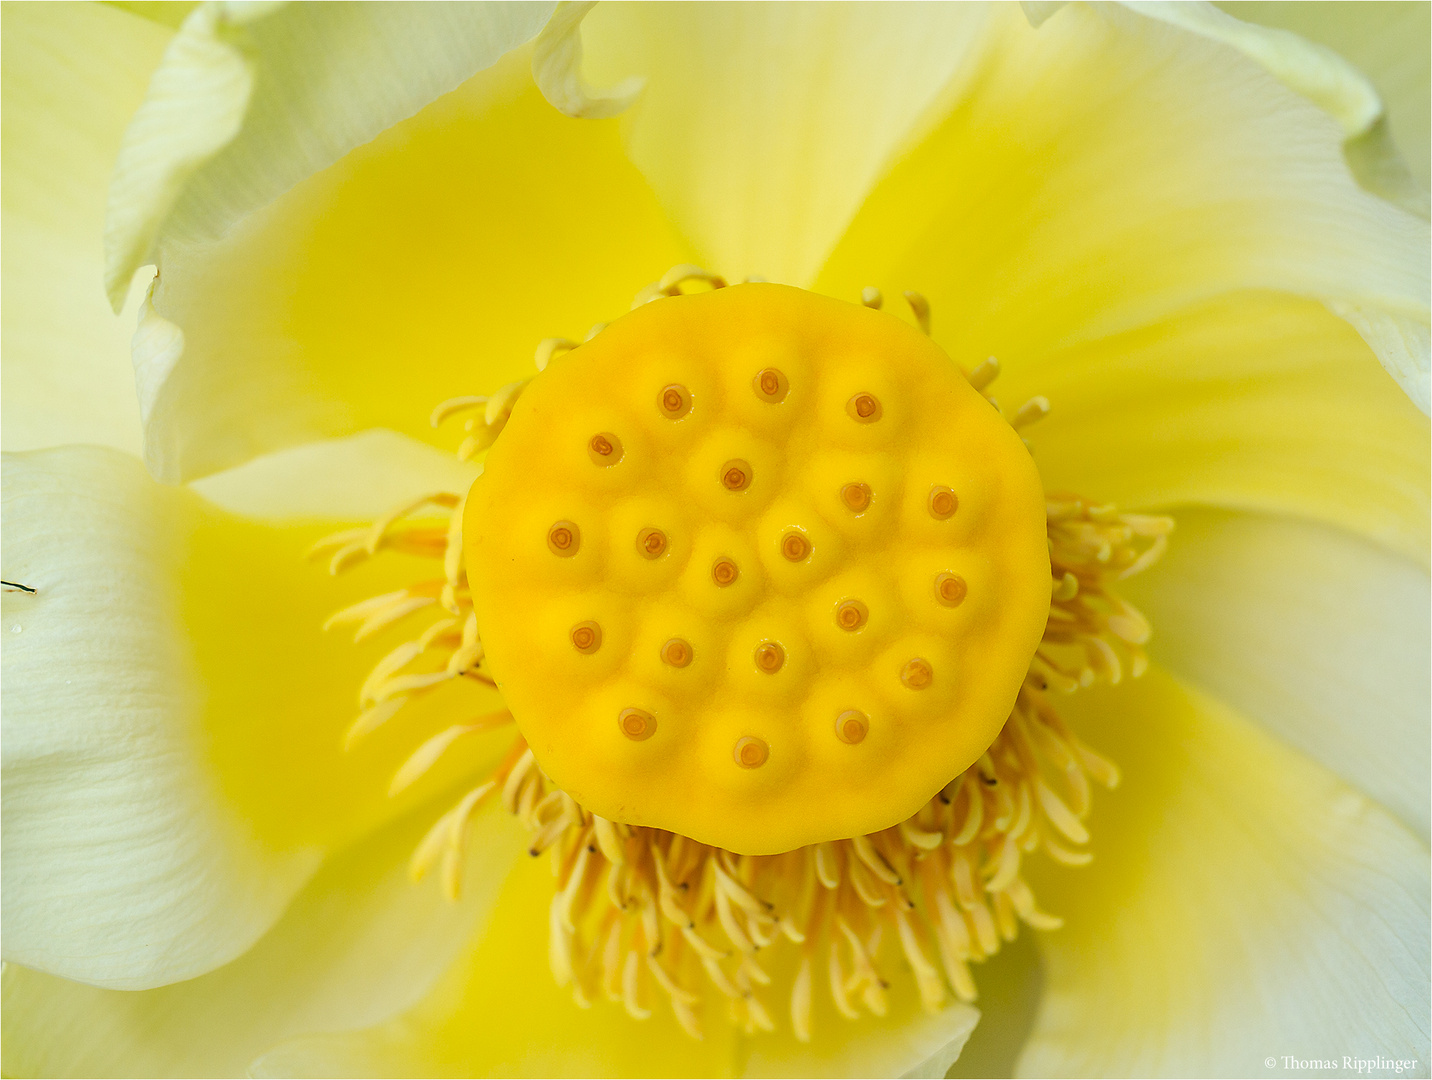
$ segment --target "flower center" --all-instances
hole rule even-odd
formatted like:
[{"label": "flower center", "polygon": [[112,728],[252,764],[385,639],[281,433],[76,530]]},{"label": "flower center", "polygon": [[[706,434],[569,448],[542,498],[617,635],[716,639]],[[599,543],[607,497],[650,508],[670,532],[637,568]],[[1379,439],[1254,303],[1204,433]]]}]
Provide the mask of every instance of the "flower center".
[{"label": "flower center", "polygon": [[488,666],[543,773],[580,804],[611,819],[664,829],[737,853],[766,854],[884,829],[910,816],[989,748],[1007,718],[1046,623],[1050,593],[1044,502],[1039,477],[1020,438],[931,340],[894,316],[779,285],[750,284],[645,304],[546,367],[523,391],[466,502],[465,561]]},{"label": "flower center", "polygon": [[[709,1002],[726,1000],[732,1020],[749,1032],[775,1029],[769,997],[786,994],[790,1030],[810,1041],[816,983],[845,1019],[887,1012],[887,976],[903,969],[929,1011],[976,994],[970,970],[1026,926],[1055,928],[1023,877],[1024,859],[1038,852],[1067,867],[1086,864],[1091,780],[1113,787],[1118,771],[1074,736],[1054,706],[1054,695],[1141,674],[1150,626],[1115,588],[1160,558],[1173,523],[1064,495],[1045,496],[1016,430],[1043,417],[1049,403],[1034,397],[1006,422],[985,390],[999,370],[992,358],[965,374],[921,335],[880,312],[879,290],[865,289],[862,310],[781,286],[727,287],[696,267],[679,266],[636,297],[635,313],[576,342],[549,338],[535,353],[539,377],[439,405],[432,422],[467,413],[461,459],[491,451],[471,493],[437,492],[316,544],[334,574],[387,549],[434,559],[435,576],[338,611],[329,624],[356,624],[356,641],[430,614],[426,627],[383,657],[363,685],[350,746],[450,679],[499,683],[510,708],[454,723],[417,747],[392,778],[392,794],[417,781],[460,739],[517,722],[521,730],[505,759],[435,822],[412,856],[414,879],[439,866],[445,890],[456,898],[471,819],[492,798],[529,827],[531,856],[550,854],[555,881],[549,915],[551,972],[584,1005],[602,996],[641,1020],[660,1003],[696,1038]],[[922,332],[929,335],[930,308],[917,293],[905,294]],[[682,296],[693,279],[720,292]]]}]

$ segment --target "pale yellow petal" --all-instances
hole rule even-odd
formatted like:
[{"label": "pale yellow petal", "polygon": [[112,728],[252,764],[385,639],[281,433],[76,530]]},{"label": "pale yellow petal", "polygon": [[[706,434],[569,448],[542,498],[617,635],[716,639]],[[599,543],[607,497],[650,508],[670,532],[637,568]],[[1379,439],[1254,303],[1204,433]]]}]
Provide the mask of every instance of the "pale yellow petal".
[{"label": "pale yellow petal", "polygon": [[602,85],[632,74],[646,78],[646,88],[626,119],[629,152],[704,265],[738,280],[750,274],[807,287],[877,177],[926,128],[935,102],[978,47],[989,15],[981,4],[601,4],[584,23],[588,72]]},{"label": "pale yellow petal", "polygon": [[1330,310],[1351,325],[1371,348],[1386,369],[1424,414],[1428,413],[1426,366],[1429,349],[1429,326],[1420,319],[1389,313],[1372,306],[1330,301],[1327,305]]},{"label": "pale yellow petal", "polygon": [[472,823],[466,879],[459,903],[450,902],[435,882],[414,886],[405,868],[413,848],[441,807],[429,804],[329,861],[264,937],[241,958],[196,980],[141,992],[104,990],[10,965],[4,972],[3,1065],[6,1076],[243,1076],[253,1057],[279,1040],[300,1032],[344,1030],[376,1022],[420,998],[487,916],[511,860],[525,856],[516,823],[501,811],[481,813]]},{"label": "pale yellow petal", "polygon": [[199,975],[245,951],[266,929],[329,852],[502,753],[503,740],[471,740],[400,799],[386,797],[392,770],[418,744],[459,715],[479,715],[499,706],[495,694],[471,684],[445,686],[345,754],[342,737],[358,711],[357,690],[368,670],[394,641],[355,645],[321,625],[335,609],[433,573],[432,566],[396,558],[334,580],[303,556],[310,543],[333,525],[263,524],[225,513],[190,492],[156,485],[135,458],[92,447],[5,455],[5,577],[37,591],[5,590],[3,602],[4,899],[6,960],[69,978],[116,988],[145,988]]},{"label": "pale yellow petal", "polygon": [[[250,1067],[257,1076],[407,1075],[456,1076],[855,1076],[942,1075],[957,1055],[978,1014],[960,1005],[933,1017],[922,1014],[910,979],[892,979],[890,1017],[848,1022],[816,995],[812,1045],[804,1048],[786,1030],[750,1038],[734,1033],[721,998],[703,1009],[704,1038],[698,1043],[681,1030],[655,988],[646,986],[652,1018],[634,1022],[618,1005],[602,999],[582,1009],[555,983],[547,964],[548,911],[554,887],[546,860],[525,859],[514,869],[485,929],[470,952],[424,1002],[401,1017],[363,1031],[294,1039],[271,1050]],[[771,1004],[771,1015],[784,1027],[785,1009]]]},{"label": "pale yellow petal", "polygon": [[259,457],[238,468],[210,475],[190,487],[216,506],[243,517],[273,522],[372,521],[423,494],[446,492],[464,495],[480,471],[475,465],[458,461],[454,455],[390,431],[375,429],[346,438],[301,445]]},{"label": "pale yellow petal", "polygon": [[111,302],[118,305],[136,268],[154,258],[164,236],[214,238],[244,216],[453,88],[536,34],[553,10],[550,3],[392,6],[381,4],[210,4],[195,9],[176,34],[126,134],[115,169],[106,233],[107,281]]},{"label": "pale yellow petal", "polygon": [[105,4],[139,16],[171,29],[177,29],[188,15],[198,4],[198,0],[104,0]]},{"label": "pale yellow petal", "polygon": [[975,1004],[982,1014],[982,1021],[974,1030],[954,1066],[946,1074],[952,1078],[1011,1077],[1017,1060],[1034,1022],[1043,982],[1037,935],[1025,931],[1014,942],[1004,944],[997,955],[971,969],[979,994]]},{"label": "pale yellow petal", "polygon": [[5,6],[0,85],[4,122],[0,138],[4,245],[0,252],[0,329],[4,338],[4,363],[0,370],[4,448],[22,450],[73,442],[97,443],[138,451],[141,430],[128,351],[133,319],[116,317],[104,299],[102,238],[106,189],[125,125],[141,98],[170,33],[157,25],[105,6],[77,4],[17,4]]},{"label": "pale yellow petal", "polygon": [[1336,50],[1370,79],[1383,102],[1391,134],[1414,178],[1426,189],[1429,182],[1429,140],[1432,136],[1432,104],[1429,100],[1429,67],[1432,61],[1427,43],[1432,33],[1432,7],[1425,3],[1396,0],[1392,2],[1263,2],[1259,0],[1233,0],[1217,5],[1242,20],[1291,31],[1308,40]]},{"label": "pale yellow petal", "polygon": [[[816,1010],[819,1025],[809,1044],[799,1044],[784,1027],[773,1034],[745,1039],[746,1057],[742,1077],[863,1077],[942,1078],[953,1067],[981,1017],[980,1011],[963,1004],[951,1004],[935,1015],[924,1013],[910,994],[892,995],[891,1014],[884,1018],[864,1017],[852,1023],[823,1003]],[[913,982],[913,978],[902,968],[897,977]]]},{"label": "pale yellow petal", "polygon": [[597,90],[585,83],[582,70],[583,52],[581,33],[581,21],[595,5],[595,0],[562,0],[534,44],[532,71],[534,78],[547,100],[566,115],[576,118],[598,119],[618,115],[630,106],[644,83],[639,77],[633,77],[608,90]]},{"label": "pale yellow petal", "polygon": [[1148,0],[1125,0],[1125,6],[1147,17],[1161,20],[1233,47],[1262,66],[1290,88],[1324,109],[1339,122],[1344,132],[1344,159],[1357,182],[1365,189],[1424,218],[1428,217],[1428,196],[1425,185],[1414,180],[1392,144],[1382,102],[1373,82],[1333,48],[1284,29],[1240,20],[1210,4],[1198,2],[1159,3]]},{"label": "pale yellow petal", "polygon": [[622,153],[615,121],[574,121],[551,109],[531,80],[529,50],[523,48],[241,221],[222,240],[165,246],[149,327],[142,327],[135,355],[146,419],[146,459],[153,473],[168,480],[200,476],[280,447],[384,426],[449,448],[461,440],[460,420],[435,433],[427,420],[435,404],[458,394],[487,392],[534,373],[533,352],[545,337],[583,338],[591,326],[624,313],[636,291],[688,254],[673,239],[650,192]]},{"label": "pale yellow petal", "polygon": [[1428,550],[1428,421],[1378,368],[1354,331],[1315,303],[1282,295],[1235,294],[1129,332],[1013,360],[992,388],[1009,408],[1035,394],[1044,394],[1054,406],[1049,416],[1027,432],[1048,490],[1072,490],[1134,506],[1199,503],[1311,518],[1366,537],[1425,566]]},{"label": "pale yellow petal", "polygon": [[467,954],[417,1007],[386,1023],[357,1032],[296,1038],[273,1049],[250,1066],[252,1076],[621,1076],[625,1077],[732,1076],[738,1071],[737,1043],[721,1007],[709,1010],[704,1041],[697,1042],[684,1033],[664,1005],[646,1022],[633,1021],[619,1006],[601,999],[587,1010],[576,1006],[569,990],[559,989],[547,965],[548,911],[554,887],[547,859],[522,859],[505,881],[489,922],[475,938]]},{"label": "pale yellow petal", "polygon": [[1429,581],[1425,568],[1340,531],[1295,520],[1178,507],[1174,512],[1178,525],[1167,555],[1154,571],[1129,580],[1124,592],[1153,623],[1152,657],[1186,679],[1191,680],[1387,807],[1426,841],[1429,809],[1429,714],[1428,658],[1432,651],[1428,620]]},{"label": "pale yellow petal", "polygon": [[[1358,188],[1341,156],[1343,129],[1334,119],[1231,46],[1122,9],[1068,5],[1034,28],[1013,8],[941,125],[876,187],[818,281],[820,290],[854,299],[865,285],[924,292],[934,305],[936,337],[967,365],[995,353],[1011,370],[1061,349],[1125,331],[1234,290],[1271,289],[1428,326],[1428,223]],[[1428,405],[1428,358],[1419,348],[1414,356],[1384,354],[1383,361],[1420,406]],[[1397,348],[1414,348],[1426,338],[1404,332]],[[1385,353],[1389,340],[1378,334],[1369,343]]]},{"label": "pale yellow petal", "polygon": [[1347,137],[1364,133],[1382,115],[1382,104],[1370,80],[1332,49],[1287,31],[1235,19],[1212,4],[1190,2],[1152,3],[1147,0],[1123,0],[1126,7],[1146,17],[1159,20],[1228,45],[1257,62],[1285,84],[1325,110],[1337,120]]},{"label": "pale yellow petal", "polygon": [[1074,698],[1067,708],[1081,735],[1120,761],[1125,781],[1118,790],[1097,800],[1092,821],[1096,858],[1086,869],[1050,871],[1035,885],[1042,902],[1065,918],[1065,928],[1042,936],[1045,983],[1038,1020],[1019,1063],[1019,1074],[1033,1076],[1266,1076],[1265,1057],[1355,1057],[1425,1058],[1429,1031],[1428,850],[1382,808],[1227,708],[1155,669],[1140,682]]}]

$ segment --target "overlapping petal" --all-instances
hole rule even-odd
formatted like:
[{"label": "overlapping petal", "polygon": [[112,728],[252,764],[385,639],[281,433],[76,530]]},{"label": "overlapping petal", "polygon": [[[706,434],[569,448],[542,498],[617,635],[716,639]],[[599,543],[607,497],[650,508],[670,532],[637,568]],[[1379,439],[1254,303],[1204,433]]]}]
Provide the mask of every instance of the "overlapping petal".
[{"label": "overlapping petal", "polygon": [[550,108],[531,81],[528,52],[519,51],[238,223],[218,242],[170,243],[160,253],[161,276],[135,353],[146,425],[146,460],[155,475],[171,480],[202,475],[279,447],[381,425],[432,440],[427,418],[434,404],[457,393],[490,392],[507,381],[531,376],[533,349],[546,336],[582,337],[592,325],[625,310],[636,290],[683,256],[639,175],[621,154],[614,121],[574,121]]},{"label": "overlapping petal", "polygon": [[101,282],[104,206],[113,161],[127,121],[142,98],[149,73],[160,58],[169,32],[151,23],[101,5],[40,5],[6,8],[3,56],[3,247],[0,258],[4,281],[0,312],[5,348],[0,384],[4,447],[19,450],[76,442],[99,443],[137,452],[141,436],[129,350],[134,319],[116,317],[105,301]]},{"label": "overlapping petal", "polygon": [[1069,4],[1035,29],[1007,10],[996,41],[982,51],[941,124],[875,188],[818,281],[821,291],[853,296],[864,285],[919,289],[931,299],[941,321],[936,334],[957,358],[995,354],[1011,366],[1166,318],[1236,289],[1276,290],[1383,317],[1400,331],[1394,335],[1375,327],[1369,341],[1424,412],[1428,406],[1425,330],[1428,323],[1427,222],[1358,188],[1341,156],[1341,125],[1232,46],[1126,11]]},{"label": "overlapping petal", "polygon": [[1227,708],[1156,670],[1141,682],[1070,702],[1080,733],[1119,756],[1127,782],[1095,809],[1096,863],[1084,872],[1050,872],[1040,896],[1067,919],[1065,928],[1044,937],[1045,983],[1039,1018],[1019,1064],[1019,1074],[1037,1076],[1258,1075],[1267,1057],[1347,1055],[1428,1059],[1428,854],[1425,846],[1381,808]]},{"label": "overlapping petal", "polygon": [[993,15],[983,4],[713,4],[601,4],[586,20],[587,68],[600,83],[631,75],[646,79],[645,91],[625,122],[628,151],[703,264],[738,279],[749,274],[807,287],[872,186],[893,160],[929,126],[938,97],[978,53]]},{"label": "overlapping petal", "polygon": [[323,5],[266,2],[254,4],[205,3],[188,16],[172,42],[125,136],[115,168],[106,233],[106,284],[117,307],[136,268],[155,259],[165,237],[213,239],[244,216],[495,62],[503,54],[535,36],[552,12],[552,3],[441,4],[408,9],[382,4]]},{"label": "overlapping petal", "polygon": [[1414,179],[1426,190],[1432,161],[1428,138],[1432,138],[1432,105],[1429,101],[1429,54],[1424,46],[1432,30],[1432,15],[1425,4],[1393,2],[1374,3],[1274,2],[1270,0],[1233,0],[1218,5],[1241,20],[1290,31],[1339,53],[1370,79],[1384,105],[1389,131]]},{"label": "overlapping petal", "polygon": [[[620,152],[616,121],[571,122],[546,106],[528,76],[530,50],[497,56],[536,32],[552,5],[428,12],[397,36],[384,6],[213,7],[187,23],[126,142],[111,218],[113,291],[152,253],[162,266],[135,351],[149,468],[165,480],[192,478],[308,439],[386,424],[418,436],[436,399],[529,375],[532,344],[616,314],[639,284],[693,254],[727,272],[809,283],[852,218],[818,285],[852,299],[864,284],[922,289],[936,302],[937,336],[962,361],[1001,356],[1006,404],[1043,392],[1057,403],[1034,442],[1049,483],[1145,506],[1199,504],[1287,514],[1322,526],[1193,510],[1168,569],[1140,596],[1161,628],[1155,655],[1234,709],[1157,673],[1136,689],[1093,695],[1080,729],[1123,763],[1130,782],[1099,809],[1100,864],[1046,894],[1071,925],[1047,940],[1047,990],[1021,1067],[1032,1073],[1244,1072],[1272,1052],[1249,1033],[1297,1042],[1332,1034],[1353,1051],[1427,1057],[1426,812],[1425,725],[1426,575],[1387,551],[1426,560],[1427,423],[1370,361],[1373,352],[1427,409],[1426,224],[1358,190],[1339,155],[1341,127],[1224,39],[1131,14],[1068,7],[1035,30],[1015,10],[838,6],[614,7],[588,19],[589,71],[600,86],[632,73],[649,80]],[[281,1038],[254,1066],[260,1074],[941,1073],[969,1036],[971,1009],[922,1018],[906,999],[889,1022],[850,1026],[818,1014],[817,1047],[736,1037],[717,1017],[700,1045],[662,1018],[635,1032],[615,1005],[577,1013],[546,972],[546,868],[526,861],[495,891],[516,841],[491,817],[473,851],[477,906],[454,909],[398,880],[411,822],[334,862],[275,920],[324,858],[443,785],[444,772],[395,803],[384,798],[393,761],[447,718],[419,711],[345,760],[337,752],[353,689],[374,657],[317,634],[324,614],[410,572],[393,564],[336,591],[294,559],[322,520],[363,519],[424,488],[463,488],[466,474],[409,441],[381,434],[269,457],[186,490],[157,490],[127,458],[76,449],[6,461],[6,572],[41,589],[5,597],[5,955],[36,968],[115,988],[198,980],[132,995],[9,968],[6,1072],[229,1073]],[[31,186],[5,218],[64,236],[64,214]],[[65,74],[55,63],[13,66],[6,64],[37,95]],[[1422,830],[1422,841],[1332,775],[1336,771]],[[71,315],[39,303],[31,342]],[[89,152],[39,146],[38,162],[83,161]],[[1329,768],[1275,743],[1240,712]]]},{"label": "overlapping petal", "polygon": [[1165,21],[1227,45],[1256,61],[1283,83],[1321,107],[1337,120],[1344,131],[1343,156],[1352,174],[1365,189],[1425,219],[1429,209],[1426,182],[1415,179],[1392,141],[1386,110],[1374,82],[1341,54],[1335,42],[1321,42],[1278,26],[1237,19],[1208,3],[1180,0],[1170,3],[1125,0],[1127,6],[1148,17]]},{"label": "overlapping petal", "polygon": [[1198,685],[1387,808],[1427,841],[1429,797],[1429,654],[1429,580],[1423,568],[1340,531],[1289,519],[1179,508],[1176,541],[1156,573],[1129,581],[1125,592],[1157,629],[1150,647],[1155,660]]},{"label": "overlapping petal", "polygon": [[406,871],[409,855],[434,811],[424,806],[331,860],[296,898],[277,924],[248,952],[228,965],[195,980],[141,992],[105,990],[10,965],[4,970],[4,1069],[9,1076],[244,1076],[253,1057],[296,1032],[345,1030],[373,1023],[418,1001],[488,916],[505,869],[523,851],[514,821],[499,812],[480,815],[472,824],[473,854],[459,904],[451,903],[435,884],[415,888]]},{"label": "overlapping petal", "polygon": [[1054,410],[1029,436],[1047,489],[1089,492],[1126,506],[1212,505],[1300,517],[1335,525],[1425,565],[1428,551],[1428,422],[1375,364],[1358,335],[1315,302],[1267,293],[1235,293],[1209,301],[1139,328],[1047,353],[1001,352],[1009,367],[994,388],[1008,409],[1035,393],[1047,396]]},{"label": "overlapping petal", "polygon": [[[456,685],[346,755],[341,736],[357,711],[354,690],[379,654],[322,632],[325,616],[352,600],[353,588],[382,592],[415,575],[403,564],[357,570],[358,579],[339,590],[301,556],[319,530],[310,523],[256,521],[225,512],[188,491],[155,485],[136,460],[113,450],[67,448],[5,457],[5,573],[37,592],[5,591],[3,848],[7,960],[105,987],[140,988],[191,978],[243,952],[264,932],[329,851],[343,845],[495,751],[474,743],[401,799],[386,798],[392,764],[458,713],[490,711],[488,692]],[[286,483],[317,490],[322,470],[289,467]],[[360,440],[341,465],[362,473],[371,441]],[[407,478],[408,497],[433,483],[437,471]]]},{"label": "overlapping petal", "polygon": [[943,1075],[967,1037],[978,1014],[965,1006],[952,1006],[936,1016],[922,1015],[912,986],[893,987],[890,1017],[846,1022],[829,1005],[816,1010],[817,1043],[805,1048],[791,1038],[784,1011],[776,1015],[787,1033],[748,1038],[736,1034],[725,1017],[724,1001],[707,1002],[704,1040],[697,1042],[684,1033],[661,1001],[652,1001],[654,1015],[636,1030],[620,1005],[601,1000],[588,1009],[575,1008],[568,990],[558,988],[548,969],[546,935],[552,890],[550,869],[543,860],[525,860],[512,869],[484,932],[424,1002],[402,1016],[363,1031],[298,1038],[272,1050],[253,1065],[255,1076],[405,1075],[454,1076],[868,1076]]}]

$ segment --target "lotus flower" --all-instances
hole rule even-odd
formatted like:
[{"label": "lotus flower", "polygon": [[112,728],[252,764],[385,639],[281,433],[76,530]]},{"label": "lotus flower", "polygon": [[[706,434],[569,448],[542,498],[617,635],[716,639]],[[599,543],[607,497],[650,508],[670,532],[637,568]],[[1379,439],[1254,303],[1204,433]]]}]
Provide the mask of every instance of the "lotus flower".
[{"label": "lotus flower", "polygon": [[[944,1075],[1277,1075],[1308,1068],[1425,1070],[1428,1059],[1428,309],[1426,6],[1255,5],[1248,22],[1201,5],[206,5],[9,5],[4,22],[4,1071],[9,1075]],[[910,417],[880,444],[902,462],[968,430],[988,433],[972,476],[1021,510],[987,554],[1032,551],[1039,577],[938,576],[922,603],[988,613],[1001,660],[953,727],[925,726],[931,752],[880,765],[878,785],[829,784],[804,822],[731,790],[785,767],[777,737],[742,736],[719,783],[621,817],[671,777],[582,768],[598,746],[622,762],[661,744],[673,713],[629,709],[591,745],[542,742],[553,700],[547,654],[516,647],[543,625],[537,585],[591,533],[547,519],[543,570],[496,570],[560,475],[542,446],[542,402],[603,409],[634,389],[614,350],[667,340],[685,313],[732,357],[798,325],[837,343],[875,334],[857,392],[841,425]],[[647,402],[631,446],[708,401],[674,384]],[[795,444],[721,466],[730,494],[794,464]],[[820,754],[880,744],[879,715],[839,713]],[[909,528],[930,530],[981,503],[921,487]],[[909,700],[942,687],[944,652],[897,667]],[[757,372],[750,401],[802,400],[793,368]],[[619,640],[596,618],[573,626],[561,663]],[[679,896],[677,841],[713,883],[705,901]],[[869,598],[835,607],[836,633],[874,627],[882,612]],[[852,479],[840,496],[857,515],[884,489]],[[668,668],[698,667],[684,638],[660,653]],[[683,541],[643,530],[644,559]],[[756,651],[757,669],[778,672],[790,654]],[[337,577],[303,561],[316,542]],[[323,629],[335,610],[360,641]],[[711,565],[715,589],[745,569]]]}]

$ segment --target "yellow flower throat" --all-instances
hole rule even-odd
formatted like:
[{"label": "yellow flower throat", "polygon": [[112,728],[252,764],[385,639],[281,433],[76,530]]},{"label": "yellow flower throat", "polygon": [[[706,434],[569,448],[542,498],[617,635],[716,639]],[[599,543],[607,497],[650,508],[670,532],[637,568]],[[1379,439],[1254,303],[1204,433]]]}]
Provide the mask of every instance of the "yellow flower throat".
[{"label": "yellow flower throat", "polygon": [[[413,858],[415,877],[441,862],[449,892],[456,893],[468,821],[490,795],[531,827],[533,856],[551,851],[556,880],[549,921],[551,970],[583,1005],[605,995],[641,1019],[662,999],[693,1036],[720,1001],[746,1031],[774,1028],[768,995],[787,996],[793,1033],[811,1039],[817,978],[842,1016],[886,1012],[887,971],[904,966],[928,1009],[976,995],[968,964],[993,954],[1025,924],[1054,928],[1021,875],[1021,858],[1041,850],[1065,865],[1085,864],[1090,779],[1113,786],[1117,771],[1071,734],[1048,695],[1142,672],[1148,624],[1107,586],[1157,559],[1172,522],[1044,495],[1032,458],[1015,430],[1048,410],[1037,398],[1006,421],[983,391],[998,370],[988,361],[967,376],[928,338],[928,306],[908,293],[920,330],[885,312],[874,289],[856,306],[779,285],[725,283],[686,266],[644,292],[633,313],[577,344],[553,339],[538,348],[539,376],[484,398],[453,399],[433,419],[469,413],[463,457],[487,450],[483,472],[467,496],[434,495],[368,528],[329,537],[333,571],[386,547],[441,557],[444,576],[339,612],[363,637],[429,606],[445,611],[421,636],[389,653],[365,684],[354,739],[389,719],[412,696],[458,676],[495,683],[508,710],[442,731],[398,770],[392,790],[406,788],[460,738],[514,720],[520,736],[497,774],[474,787],[430,832]],[[431,505],[450,512],[441,526],[415,516]]]}]

